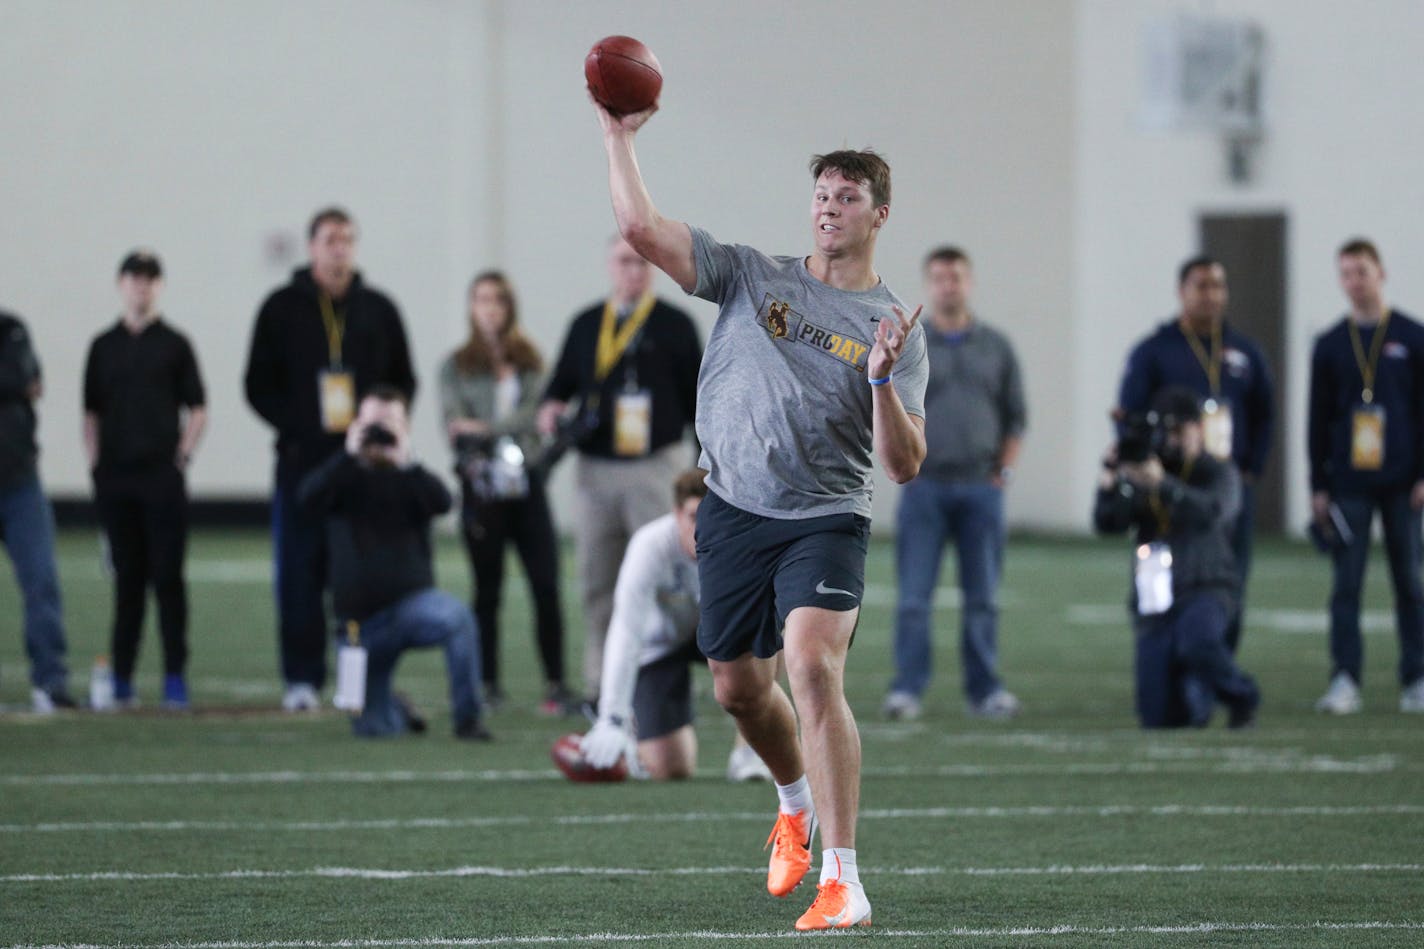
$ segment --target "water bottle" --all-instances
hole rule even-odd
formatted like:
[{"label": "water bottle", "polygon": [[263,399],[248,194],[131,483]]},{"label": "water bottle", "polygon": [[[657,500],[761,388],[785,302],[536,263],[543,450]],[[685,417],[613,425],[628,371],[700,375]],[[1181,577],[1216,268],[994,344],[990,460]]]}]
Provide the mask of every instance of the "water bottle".
[{"label": "water bottle", "polygon": [[101,655],[96,658],[91,671],[89,694],[89,703],[92,710],[102,712],[115,710],[114,684],[108,657]]}]

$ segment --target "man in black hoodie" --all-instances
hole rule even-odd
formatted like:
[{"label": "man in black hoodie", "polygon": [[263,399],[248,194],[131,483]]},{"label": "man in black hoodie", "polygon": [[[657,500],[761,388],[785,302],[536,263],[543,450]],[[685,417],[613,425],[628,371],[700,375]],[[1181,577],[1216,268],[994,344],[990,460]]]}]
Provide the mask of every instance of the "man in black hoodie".
[{"label": "man in black hoodie", "polygon": [[1154,394],[1148,414],[1123,423],[1123,436],[1105,461],[1099,480],[1093,520],[1100,534],[1121,534],[1134,527],[1133,582],[1128,600],[1135,632],[1136,704],[1141,726],[1151,728],[1206,725],[1218,700],[1228,708],[1228,727],[1239,728],[1252,724],[1261,698],[1254,680],[1237,667],[1226,643],[1226,632],[1239,606],[1240,581],[1231,547],[1231,531],[1240,508],[1241,480],[1234,466],[1205,452],[1200,398],[1188,388],[1169,386]]},{"label": "man in black hoodie", "polygon": [[400,654],[410,649],[444,646],[455,734],[464,739],[486,740],[490,737],[480,721],[480,657],[477,626],[471,611],[461,600],[435,588],[430,532],[430,520],[451,510],[452,497],[438,478],[410,459],[408,414],[404,394],[393,386],[375,386],[360,402],[358,415],[347,431],[344,451],[337,452],[302,481],[299,501],[310,513],[324,521],[330,544],[330,574],[334,608],[339,619],[353,628],[368,653],[365,706],[352,725],[358,735],[377,737],[424,730],[424,723],[392,690],[393,673]]},{"label": "man in black hoodie", "polygon": [[356,228],[348,212],[334,207],[317,212],[309,227],[310,266],[296,270],[289,284],[274,291],[262,304],[254,328],[245,377],[246,396],[253,409],[275,430],[277,454],[272,513],[282,674],[286,684],[282,707],[290,711],[316,708],[326,675],[326,618],[322,600],[328,552],[321,518],[301,509],[296,496],[301,479],[341,448],[361,395],[378,384],[392,385],[409,399],[416,391],[408,344],[399,311],[389,298],[364,283],[354,264]]}]

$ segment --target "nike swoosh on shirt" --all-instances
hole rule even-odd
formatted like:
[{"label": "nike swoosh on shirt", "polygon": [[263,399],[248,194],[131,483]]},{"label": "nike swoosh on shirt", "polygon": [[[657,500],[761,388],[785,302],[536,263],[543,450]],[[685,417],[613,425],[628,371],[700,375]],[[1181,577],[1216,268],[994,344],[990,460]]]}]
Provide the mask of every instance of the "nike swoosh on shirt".
[{"label": "nike swoosh on shirt", "polygon": [[818,582],[815,588],[815,592],[820,595],[829,595],[836,594],[848,596],[853,599],[857,599],[856,595],[846,590],[828,587],[823,580]]}]

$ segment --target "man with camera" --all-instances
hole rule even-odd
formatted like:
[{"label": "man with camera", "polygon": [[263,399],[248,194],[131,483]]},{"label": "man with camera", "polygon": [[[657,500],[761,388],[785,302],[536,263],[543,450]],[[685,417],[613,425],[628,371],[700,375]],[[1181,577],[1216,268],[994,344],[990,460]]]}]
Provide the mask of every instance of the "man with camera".
[{"label": "man with camera", "polygon": [[424,730],[424,722],[392,690],[392,677],[399,655],[409,649],[444,646],[455,734],[458,738],[484,740],[490,738],[481,721],[478,630],[472,614],[463,602],[435,588],[429,522],[451,509],[453,499],[438,478],[411,460],[407,400],[402,390],[380,384],[362,398],[356,418],[346,432],[345,451],[333,456],[303,480],[299,498],[309,513],[325,519],[330,555],[330,581],[337,618],[349,629],[353,623],[368,654],[364,709],[352,724],[357,735],[376,737]]},{"label": "man with camera", "polygon": [[1164,323],[1138,343],[1129,355],[1120,387],[1118,404],[1121,412],[1145,412],[1153,394],[1167,385],[1181,385],[1202,397],[1205,450],[1216,458],[1233,462],[1241,476],[1241,504],[1230,535],[1240,583],[1239,607],[1227,630],[1227,644],[1234,655],[1240,642],[1246,584],[1251,560],[1254,519],[1254,483],[1260,478],[1270,454],[1274,425],[1273,382],[1265,359],[1256,343],[1224,320],[1229,298],[1226,269],[1211,256],[1199,255],[1186,260],[1177,271],[1180,314]]},{"label": "man with camera", "polygon": [[322,523],[306,516],[297,496],[303,478],[340,449],[359,396],[378,384],[392,385],[411,397],[416,387],[406,334],[399,310],[389,297],[366,282],[356,266],[357,229],[351,214],[337,206],[318,210],[308,226],[309,265],[295,270],[289,283],[271,293],[261,306],[254,324],[244,381],[247,401],[275,433],[276,461],[272,502],[272,525],[281,665],[285,688],[281,707],[292,712],[315,709],[326,677],[327,626],[323,594],[328,555]]},{"label": "man with camera", "polygon": [[613,592],[627,544],[635,531],[665,513],[665,488],[687,464],[679,444],[695,418],[696,388],[702,356],[701,342],[689,314],[653,296],[653,268],[621,235],[609,240],[607,262],[612,288],[608,298],[575,316],[547,385],[537,418],[540,433],[570,442],[577,449],[575,534],[585,630],[583,691],[595,697],[600,686],[604,642],[613,609]]},{"label": "man with camera", "polygon": [[1095,528],[1102,534],[1120,534],[1134,528],[1133,582],[1128,599],[1135,632],[1136,708],[1143,728],[1206,726],[1218,701],[1228,709],[1228,728],[1241,728],[1253,724],[1261,697],[1253,679],[1237,667],[1226,642],[1226,631],[1237,608],[1240,584],[1231,548],[1231,532],[1240,504],[1240,477],[1232,464],[1205,452],[1201,400],[1189,389],[1172,386],[1156,392],[1147,411],[1120,419],[1120,438],[1103,463],[1094,510]]}]

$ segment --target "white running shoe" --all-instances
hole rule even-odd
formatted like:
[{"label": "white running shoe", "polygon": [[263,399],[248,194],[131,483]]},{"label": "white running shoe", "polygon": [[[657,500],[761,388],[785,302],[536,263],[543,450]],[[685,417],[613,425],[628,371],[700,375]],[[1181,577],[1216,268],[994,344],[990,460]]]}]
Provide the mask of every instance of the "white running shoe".
[{"label": "white running shoe", "polygon": [[1424,677],[1420,677],[1413,682],[1402,691],[1399,703],[1400,712],[1411,713],[1424,713]]},{"label": "white running shoe", "polygon": [[892,691],[885,698],[881,710],[884,717],[893,721],[912,721],[920,718],[922,711],[921,703],[918,697],[911,693],[902,691]]},{"label": "white running shoe", "polygon": [[726,775],[728,781],[736,783],[754,781],[764,781],[771,782],[773,778],[767,766],[750,745],[735,746],[729,756]]},{"label": "white running shoe", "polygon": [[972,716],[994,720],[1008,720],[1018,715],[1022,708],[1021,702],[1014,694],[1000,687],[977,703],[971,703],[969,710]]},{"label": "white running shoe", "polygon": [[1342,671],[1337,673],[1332,679],[1326,693],[1315,704],[1315,711],[1337,715],[1346,715],[1358,713],[1362,708],[1362,698],[1359,688],[1349,674]]},{"label": "white running shoe", "polygon": [[286,688],[282,702],[282,709],[288,712],[315,711],[320,707],[320,698],[314,687],[307,683],[290,683]]}]

